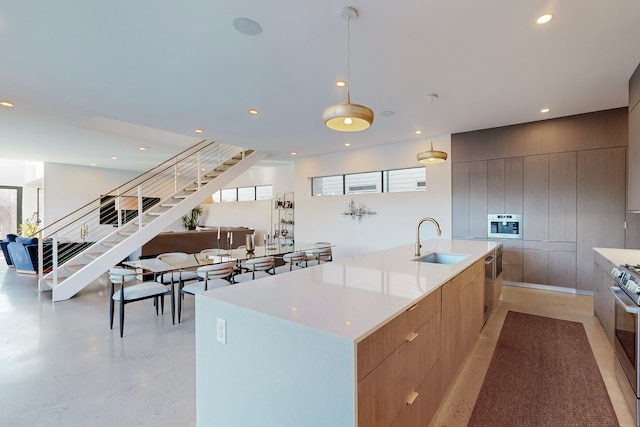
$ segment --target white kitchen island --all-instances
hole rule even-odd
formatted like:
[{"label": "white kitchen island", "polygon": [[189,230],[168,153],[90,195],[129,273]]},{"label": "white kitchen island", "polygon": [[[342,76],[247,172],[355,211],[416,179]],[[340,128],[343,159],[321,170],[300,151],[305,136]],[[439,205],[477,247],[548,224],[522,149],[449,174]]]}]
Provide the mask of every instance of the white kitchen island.
[{"label": "white kitchen island", "polygon": [[415,262],[413,244],[333,262],[207,292],[196,297],[196,406],[198,426],[248,427],[410,425],[436,408],[452,377],[477,338],[483,320],[484,257],[496,247],[496,242],[434,240],[422,241],[422,255],[432,252],[467,254],[465,259],[454,265]]}]

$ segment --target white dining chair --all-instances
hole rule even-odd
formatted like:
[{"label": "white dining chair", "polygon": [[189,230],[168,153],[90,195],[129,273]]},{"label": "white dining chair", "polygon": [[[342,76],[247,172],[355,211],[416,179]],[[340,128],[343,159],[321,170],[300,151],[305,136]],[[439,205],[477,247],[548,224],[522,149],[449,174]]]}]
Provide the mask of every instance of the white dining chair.
[{"label": "white dining chair", "polygon": [[180,290],[178,300],[178,322],[181,322],[182,299],[185,294],[189,294],[193,295],[213,289],[219,288],[231,285],[235,268],[235,262],[226,262],[222,263],[207,265],[199,267],[196,271],[200,281],[186,285],[179,285]]},{"label": "white dining chair", "polygon": [[272,256],[267,256],[265,257],[254,258],[246,261],[241,264],[241,269],[246,272],[234,275],[233,280],[236,284],[270,276],[275,274],[275,258]]},{"label": "white dining chair", "polygon": [[307,258],[307,254],[304,252],[294,252],[283,255],[284,265],[279,266],[275,268],[276,274],[279,274],[296,270],[306,267]]},{"label": "white dining chair", "polygon": [[125,305],[132,302],[153,298],[155,305],[157,316],[159,306],[164,313],[164,296],[169,294],[171,298],[172,318],[172,323],[175,322],[174,296],[173,287],[169,288],[163,284],[153,281],[139,281],[137,278],[136,270],[132,269],[118,267],[114,267],[109,270],[110,288],[110,328],[113,329],[114,311],[115,302],[119,302],[120,310],[119,314],[120,326],[120,336],[123,338]]}]

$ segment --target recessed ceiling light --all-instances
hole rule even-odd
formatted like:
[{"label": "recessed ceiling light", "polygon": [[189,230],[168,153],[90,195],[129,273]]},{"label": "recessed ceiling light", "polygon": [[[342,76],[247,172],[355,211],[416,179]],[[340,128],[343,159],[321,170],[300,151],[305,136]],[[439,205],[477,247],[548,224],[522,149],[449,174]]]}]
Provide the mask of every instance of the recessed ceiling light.
[{"label": "recessed ceiling light", "polygon": [[351,146],[351,144],[349,143],[345,143],[344,146],[347,147]]},{"label": "recessed ceiling light", "polygon": [[258,115],[259,113],[257,109],[251,108],[253,109],[249,109],[249,113],[252,115]]},{"label": "recessed ceiling light", "polygon": [[91,163],[90,166],[96,166],[96,163]]},{"label": "recessed ceiling light", "polygon": [[119,158],[115,156],[111,156],[113,157],[110,159],[115,160],[117,160]]},{"label": "recessed ceiling light", "polygon": [[151,147],[145,146],[140,146],[139,149],[141,151],[145,151]]},{"label": "recessed ceiling light", "polygon": [[4,106],[9,108],[14,107],[14,104],[10,102],[5,100],[6,101],[0,101],[0,105]]},{"label": "recessed ceiling light", "polygon": [[549,14],[545,14],[541,16],[536,20],[537,25],[538,24],[545,24],[552,20],[553,19],[553,15]]},{"label": "recessed ceiling light", "polygon": [[197,129],[195,129],[195,133],[201,134],[202,132],[203,134],[203,130],[199,128]]},{"label": "recessed ceiling light", "polygon": [[292,152],[290,153],[292,156],[296,156],[298,154],[296,152]]},{"label": "recessed ceiling light", "polygon": [[344,87],[346,86],[346,82],[341,80],[339,80],[336,82],[336,86],[339,87]]},{"label": "recessed ceiling light", "polygon": [[236,30],[241,33],[246,35],[253,36],[260,34],[262,30],[261,26],[256,22],[252,20],[247,18],[241,17],[242,18],[237,18],[233,21],[233,25]]},{"label": "recessed ceiling light", "polygon": [[551,110],[548,108],[544,108],[539,111],[542,113],[547,113]]},{"label": "recessed ceiling light", "polygon": [[415,134],[420,135],[418,134],[422,134],[422,131],[421,130],[417,130],[416,129]]}]

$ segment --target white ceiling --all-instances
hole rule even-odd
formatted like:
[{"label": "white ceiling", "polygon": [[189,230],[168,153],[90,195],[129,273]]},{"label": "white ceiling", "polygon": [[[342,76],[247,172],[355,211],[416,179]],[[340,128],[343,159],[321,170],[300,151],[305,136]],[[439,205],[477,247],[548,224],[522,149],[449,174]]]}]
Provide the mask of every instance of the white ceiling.
[{"label": "white ceiling", "polygon": [[[13,101],[15,108],[0,108],[0,157],[144,170],[203,138],[269,152],[275,160],[292,159],[288,152],[295,151],[302,157],[345,150],[344,142],[351,142],[350,149],[420,139],[413,131],[423,128],[425,136],[460,132],[627,106],[627,81],[640,60],[640,0],[552,0],[548,1],[474,0],[339,1],[261,0],[214,1],[210,0],[114,0],[108,1],[48,0],[0,0],[0,99]],[[335,80],[347,78],[347,23],[339,17],[344,6],[355,6],[361,17],[351,23],[350,77],[352,102],[367,105],[377,113],[374,123],[368,131],[346,134],[326,129],[320,115],[327,105],[346,101],[346,90],[335,87]],[[247,17],[261,24],[263,33],[252,37],[238,33],[231,23],[237,17]],[[535,25],[536,17],[548,11],[556,16],[547,26]],[[434,92],[440,96],[431,106],[427,95]],[[256,118],[247,113],[253,106],[261,112]],[[544,116],[538,111],[545,106],[552,110]],[[151,148],[143,153],[136,148],[142,144]],[[194,134],[196,128],[204,129],[202,136]]]}]

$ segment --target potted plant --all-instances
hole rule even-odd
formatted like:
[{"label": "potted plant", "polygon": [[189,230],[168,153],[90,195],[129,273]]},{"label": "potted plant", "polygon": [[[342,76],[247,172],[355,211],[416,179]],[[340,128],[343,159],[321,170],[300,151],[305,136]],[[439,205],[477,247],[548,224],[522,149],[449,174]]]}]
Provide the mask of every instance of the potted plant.
[{"label": "potted plant", "polygon": [[190,212],[182,217],[182,221],[183,227],[187,230],[195,230],[199,223],[200,219],[204,213],[204,209],[201,205],[197,205],[199,206],[194,207]]},{"label": "potted plant", "polygon": [[18,229],[19,234],[24,237],[29,237],[33,236],[37,234],[39,230],[39,224],[40,222],[37,217],[37,214],[34,213],[34,215],[23,223],[19,224]]}]

